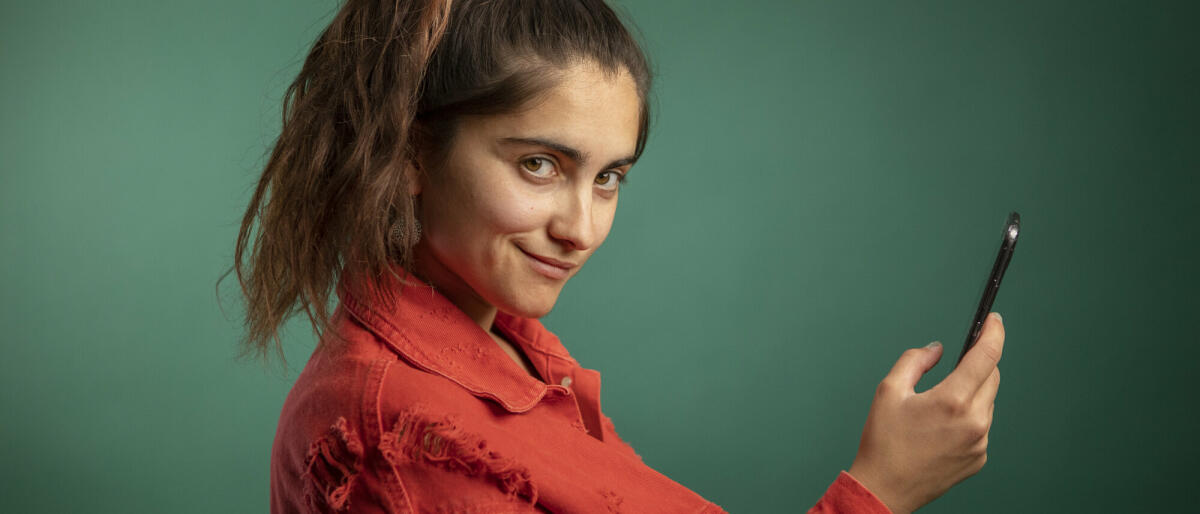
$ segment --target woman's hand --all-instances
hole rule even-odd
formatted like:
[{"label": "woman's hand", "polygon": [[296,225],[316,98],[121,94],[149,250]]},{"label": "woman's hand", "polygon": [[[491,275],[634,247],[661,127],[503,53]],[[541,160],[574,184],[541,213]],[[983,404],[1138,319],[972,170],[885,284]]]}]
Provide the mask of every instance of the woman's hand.
[{"label": "woman's hand", "polygon": [[938,362],[944,351],[940,344],[906,350],[879,385],[865,425],[858,452],[848,473],[870,490],[896,514],[906,514],[941,496],[951,487],[979,471],[985,463],[988,438],[999,381],[998,363],[1004,344],[1004,329],[999,315],[994,313],[988,317],[978,340],[954,371],[936,386],[918,395],[914,389],[919,379]]}]

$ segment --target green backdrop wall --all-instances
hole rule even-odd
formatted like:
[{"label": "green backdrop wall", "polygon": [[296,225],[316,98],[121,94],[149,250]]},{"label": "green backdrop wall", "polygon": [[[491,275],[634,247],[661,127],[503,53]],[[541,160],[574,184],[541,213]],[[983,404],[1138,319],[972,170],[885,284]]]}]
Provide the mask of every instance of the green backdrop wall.
[{"label": "green backdrop wall", "polygon": [[[927,512],[1062,512],[1183,510],[1192,504],[1196,449],[1197,303],[1200,44],[1191,2],[758,2],[627,0],[618,3],[639,28],[658,72],[652,138],[624,193],[612,235],[545,320],[584,365],[604,373],[603,408],[648,464],[733,512],[786,512],[807,508],[852,460],[875,386],[903,350],[941,339],[955,358],[1009,210],[1023,214],[1024,233],[994,309],[1005,315],[1008,336],[987,467],[926,508]],[[0,510],[12,512],[261,512],[267,509],[269,452],[280,406],[314,339],[303,318],[287,325],[289,369],[234,360],[241,311],[233,279],[213,286],[230,261],[237,224],[278,127],[279,100],[313,39],[338,7],[334,0],[172,2],[6,2],[0,9],[0,238],[3,342],[0,441]],[[929,387],[951,370],[946,358],[919,386]]]}]

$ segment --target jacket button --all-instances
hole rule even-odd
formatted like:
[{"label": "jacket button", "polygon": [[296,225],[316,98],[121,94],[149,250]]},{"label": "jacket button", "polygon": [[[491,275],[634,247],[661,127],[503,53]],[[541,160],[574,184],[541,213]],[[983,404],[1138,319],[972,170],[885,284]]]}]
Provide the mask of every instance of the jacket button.
[{"label": "jacket button", "polygon": [[572,380],[570,376],[565,376],[561,379],[560,384],[565,387],[570,387]]}]

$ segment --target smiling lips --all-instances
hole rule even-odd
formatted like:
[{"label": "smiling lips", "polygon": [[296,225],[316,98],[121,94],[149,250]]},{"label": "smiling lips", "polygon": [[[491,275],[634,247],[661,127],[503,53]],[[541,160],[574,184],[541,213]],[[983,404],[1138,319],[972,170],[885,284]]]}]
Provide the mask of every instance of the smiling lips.
[{"label": "smiling lips", "polygon": [[526,256],[534,269],[543,275],[553,279],[560,280],[570,275],[570,270],[576,266],[575,264],[563,261],[530,253],[526,251],[522,248],[518,247]]}]

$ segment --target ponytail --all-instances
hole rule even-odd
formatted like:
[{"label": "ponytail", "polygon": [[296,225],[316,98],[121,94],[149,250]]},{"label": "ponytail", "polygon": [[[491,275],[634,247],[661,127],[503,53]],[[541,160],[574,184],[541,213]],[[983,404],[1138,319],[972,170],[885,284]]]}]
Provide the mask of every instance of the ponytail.
[{"label": "ponytail", "polygon": [[[420,96],[420,86],[431,56],[446,30],[452,0],[348,0],[312,47],[299,74],[284,94],[281,131],[240,225],[233,265],[221,278],[235,271],[248,307],[240,357],[253,354],[265,360],[271,344],[286,364],[277,330],[284,321],[303,308],[319,338],[329,323],[331,290],[345,267],[376,276],[393,272],[389,262],[411,266],[413,241],[395,241],[387,237],[396,224],[412,235],[415,210],[402,169],[413,154],[409,136]],[[251,232],[256,219],[259,224],[251,245]]]}]

